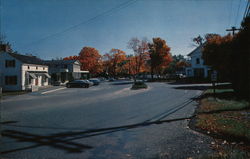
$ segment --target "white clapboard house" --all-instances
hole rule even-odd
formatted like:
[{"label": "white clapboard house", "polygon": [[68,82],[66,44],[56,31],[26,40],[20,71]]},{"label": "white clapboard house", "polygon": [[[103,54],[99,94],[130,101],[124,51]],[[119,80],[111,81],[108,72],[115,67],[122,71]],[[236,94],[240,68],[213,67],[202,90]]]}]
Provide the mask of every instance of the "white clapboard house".
[{"label": "white clapboard house", "polygon": [[6,49],[1,49],[0,54],[0,88],[1,86],[3,91],[11,91],[32,90],[37,89],[40,87],[47,86],[50,76],[48,73],[48,66],[43,64],[42,60],[34,56],[24,55],[16,53],[10,52]]},{"label": "white clapboard house", "polygon": [[205,65],[204,66],[204,61],[202,57],[202,51],[203,45],[200,45],[190,53],[187,56],[191,57],[189,61],[191,65],[190,67],[186,67],[186,73],[187,77],[204,78],[210,77],[211,72],[211,68],[209,66]]}]

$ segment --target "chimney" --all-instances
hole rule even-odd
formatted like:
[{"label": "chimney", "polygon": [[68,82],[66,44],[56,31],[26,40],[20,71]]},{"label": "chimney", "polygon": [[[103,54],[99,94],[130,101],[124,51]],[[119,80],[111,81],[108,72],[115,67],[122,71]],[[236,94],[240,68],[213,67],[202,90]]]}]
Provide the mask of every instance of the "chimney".
[{"label": "chimney", "polygon": [[1,43],[0,46],[0,52],[12,52],[12,50],[10,45],[8,42],[7,44]]}]

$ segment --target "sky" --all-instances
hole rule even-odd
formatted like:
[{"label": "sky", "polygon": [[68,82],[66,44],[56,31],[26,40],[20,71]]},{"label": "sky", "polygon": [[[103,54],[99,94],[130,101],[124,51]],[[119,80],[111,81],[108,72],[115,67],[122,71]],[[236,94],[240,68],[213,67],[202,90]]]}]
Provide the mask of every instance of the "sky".
[{"label": "sky", "polygon": [[182,54],[186,55],[194,49],[192,38],[209,33],[215,33],[223,35],[227,34],[227,29],[233,26],[239,27],[247,4],[247,0],[1,0],[1,34],[5,36],[4,40],[12,45],[12,49],[22,54],[32,54],[44,59],[58,58],[75,55],[78,55],[81,49],[86,46],[93,47],[97,49],[102,55],[108,52],[113,48],[121,49],[128,54],[133,54],[132,50],[127,48],[127,43],[131,38],[136,37],[141,39],[146,38],[150,41],[155,37],[159,37],[166,40],[167,44],[171,49],[172,55]]}]

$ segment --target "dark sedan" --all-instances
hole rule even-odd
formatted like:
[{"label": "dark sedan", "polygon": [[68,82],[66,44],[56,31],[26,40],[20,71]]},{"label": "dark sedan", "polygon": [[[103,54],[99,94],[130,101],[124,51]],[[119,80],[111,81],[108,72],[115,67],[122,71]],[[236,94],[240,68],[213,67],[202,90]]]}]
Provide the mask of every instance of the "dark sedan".
[{"label": "dark sedan", "polygon": [[66,85],[67,88],[75,87],[76,88],[88,88],[90,86],[89,82],[88,82],[84,80],[76,80],[74,81],[68,82]]},{"label": "dark sedan", "polygon": [[99,85],[100,84],[100,80],[98,79],[90,79],[88,80],[94,84],[92,85]]}]

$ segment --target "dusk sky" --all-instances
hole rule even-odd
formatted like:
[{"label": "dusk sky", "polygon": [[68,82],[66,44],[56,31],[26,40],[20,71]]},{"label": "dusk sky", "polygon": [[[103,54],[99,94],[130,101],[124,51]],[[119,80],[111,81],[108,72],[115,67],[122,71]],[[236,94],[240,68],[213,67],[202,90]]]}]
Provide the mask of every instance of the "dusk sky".
[{"label": "dusk sky", "polygon": [[247,0],[2,0],[2,10],[1,31],[6,36],[5,41],[10,42],[14,51],[17,51],[23,54],[30,53],[44,59],[58,58],[73,55],[77,55],[84,46],[88,46],[96,48],[102,54],[108,52],[113,48],[123,49],[127,54],[132,54],[131,50],[127,49],[127,43],[132,37],[145,38],[151,41],[153,37],[160,37],[165,40],[170,47],[172,55],[181,54],[186,55],[194,49],[191,39],[199,35],[204,35],[207,33],[216,33],[224,35],[229,32],[224,31],[232,26],[239,27],[246,7]]}]

